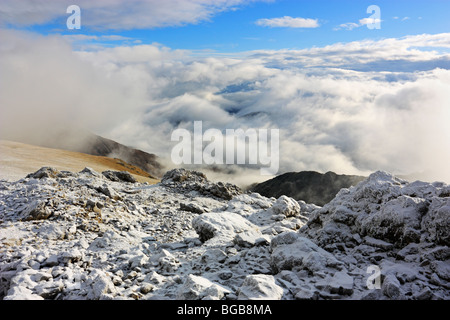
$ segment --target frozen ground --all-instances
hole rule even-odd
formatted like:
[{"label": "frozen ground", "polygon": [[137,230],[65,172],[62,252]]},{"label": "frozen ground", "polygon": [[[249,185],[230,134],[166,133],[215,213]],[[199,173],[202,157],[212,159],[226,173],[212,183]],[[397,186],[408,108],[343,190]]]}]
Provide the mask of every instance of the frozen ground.
[{"label": "frozen ground", "polygon": [[277,199],[244,193],[234,185],[210,182],[202,173],[180,169],[169,171],[157,185],[128,182],[128,176],[109,172],[105,175],[88,168],[76,173],[44,168],[16,182],[0,181],[0,296],[4,299],[295,299],[450,299],[450,186],[440,183],[406,182],[384,172],[376,172],[355,187],[342,190],[333,200],[322,208],[283,196]]}]

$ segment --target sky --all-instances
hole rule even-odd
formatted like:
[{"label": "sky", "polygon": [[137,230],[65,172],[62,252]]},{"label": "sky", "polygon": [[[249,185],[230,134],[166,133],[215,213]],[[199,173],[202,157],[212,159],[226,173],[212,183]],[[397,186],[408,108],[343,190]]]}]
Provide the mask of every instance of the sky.
[{"label": "sky", "polygon": [[[193,132],[193,121],[203,121],[204,128],[231,129],[263,128],[280,130],[280,173],[307,170],[367,175],[376,170],[383,170],[402,175],[419,174],[425,179],[450,181],[450,44],[450,1],[433,0],[429,1],[378,1],[208,0],[106,0],[102,1],[72,0],[22,1],[2,0],[0,5],[0,137],[33,141],[54,139],[60,128],[82,127],[106,137],[160,156],[170,166],[170,155],[174,144],[170,134],[181,128]],[[262,181],[259,171],[249,166],[227,166],[234,180]],[[80,10],[79,20],[66,8],[76,4]],[[80,28],[68,29],[78,21]]]}]

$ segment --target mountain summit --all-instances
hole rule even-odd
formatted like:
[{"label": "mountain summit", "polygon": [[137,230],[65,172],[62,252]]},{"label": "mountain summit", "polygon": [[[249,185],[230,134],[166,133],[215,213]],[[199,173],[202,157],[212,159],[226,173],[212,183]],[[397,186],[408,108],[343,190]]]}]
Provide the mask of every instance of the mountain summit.
[{"label": "mountain summit", "polygon": [[342,188],[348,188],[355,185],[366,178],[362,176],[350,175],[340,175],[333,172],[328,172],[324,174],[313,171],[304,171],[300,172],[291,172],[280,175],[270,180],[260,183],[250,189],[267,197],[273,197],[277,198],[283,195],[291,197],[297,200],[302,200],[308,203],[313,203],[317,205],[322,206],[331,201]]}]

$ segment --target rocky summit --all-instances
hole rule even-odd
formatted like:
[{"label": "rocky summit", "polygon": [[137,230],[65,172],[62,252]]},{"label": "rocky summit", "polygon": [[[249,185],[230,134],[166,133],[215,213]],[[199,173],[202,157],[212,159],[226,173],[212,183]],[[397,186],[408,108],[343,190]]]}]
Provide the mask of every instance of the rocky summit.
[{"label": "rocky summit", "polygon": [[450,186],[442,183],[408,182],[384,172],[376,172],[354,187],[341,190],[332,201],[321,207],[284,196],[267,198],[255,193],[245,193],[234,185],[210,182],[203,173],[178,169],[167,172],[157,185],[141,184],[120,173],[109,172],[99,173],[87,168],[77,173],[43,168],[37,172],[15,182],[0,181],[0,297],[5,300],[22,299],[207,299],[211,300],[262,299],[292,300],[297,299],[450,299]]}]

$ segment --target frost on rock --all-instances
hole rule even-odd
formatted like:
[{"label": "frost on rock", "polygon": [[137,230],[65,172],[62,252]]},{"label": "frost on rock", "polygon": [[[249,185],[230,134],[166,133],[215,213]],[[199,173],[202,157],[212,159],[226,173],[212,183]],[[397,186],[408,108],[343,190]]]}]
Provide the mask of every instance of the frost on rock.
[{"label": "frost on rock", "polygon": [[238,291],[238,300],[280,300],[283,295],[283,288],[276,284],[273,276],[269,275],[248,275],[245,279],[242,285]]},{"label": "frost on rock", "polygon": [[267,198],[255,193],[246,193],[232,184],[210,182],[202,172],[177,169],[167,172],[160,183],[152,185],[135,182],[125,174],[112,171],[99,173],[87,167],[77,174],[45,167],[16,182],[0,181],[0,299],[20,299],[94,300],[101,299],[412,299],[450,299],[450,186],[443,183],[407,182],[384,172],[376,172],[353,188],[341,190],[332,201],[322,207],[285,197]]},{"label": "frost on rock", "polygon": [[204,242],[216,237],[226,239],[233,239],[235,235],[246,231],[255,232],[259,231],[258,227],[254,225],[249,221],[236,213],[228,212],[212,212],[203,214],[195,218],[192,223],[194,229],[199,235],[201,241]]}]

